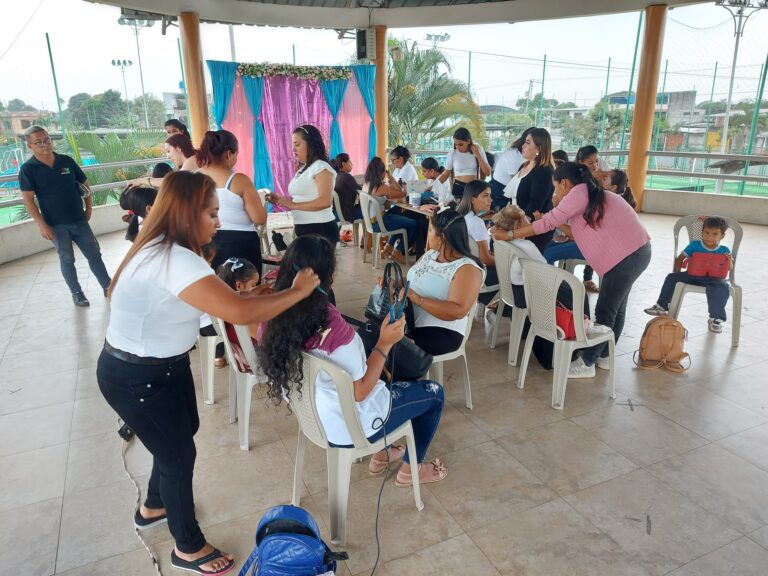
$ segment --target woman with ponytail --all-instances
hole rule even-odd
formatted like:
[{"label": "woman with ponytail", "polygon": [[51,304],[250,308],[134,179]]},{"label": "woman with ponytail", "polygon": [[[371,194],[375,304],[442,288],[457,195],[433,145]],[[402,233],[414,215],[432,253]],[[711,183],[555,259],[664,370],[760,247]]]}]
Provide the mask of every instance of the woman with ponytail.
[{"label": "woman with ponytail", "polygon": [[[617,342],[624,326],[628,296],[634,283],[649,264],[651,255],[650,236],[631,206],[617,194],[607,193],[594,180],[587,166],[569,162],[561,165],[555,170],[553,179],[557,206],[532,224],[508,231],[494,230],[494,237],[500,241],[524,238],[543,233],[569,222],[575,242],[585,258],[602,278],[602,284],[595,310],[595,323],[612,328]],[[580,358],[571,363],[569,378],[592,378],[595,374],[595,363],[601,368],[608,368],[608,351],[607,342],[584,350]]]}]

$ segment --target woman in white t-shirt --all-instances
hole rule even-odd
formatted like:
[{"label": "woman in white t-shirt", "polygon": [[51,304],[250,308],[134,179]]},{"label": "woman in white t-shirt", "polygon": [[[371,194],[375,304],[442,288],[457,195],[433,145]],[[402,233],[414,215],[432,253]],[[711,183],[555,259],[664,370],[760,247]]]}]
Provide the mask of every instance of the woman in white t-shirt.
[{"label": "woman in white t-shirt", "polygon": [[297,127],[292,134],[292,144],[293,152],[299,167],[288,187],[289,197],[283,197],[273,194],[268,196],[271,203],[291,209],[296,237],[311,234],[317,234],[327,239],[334,248],[339,240],[339,230],[332,207],[333,199],[332,195],[336,172],[330,165],[322,135],[314,125],[305,124]]},{"label": "woman in white t-shirt", "polygon": [[441,182],[439,179],[440,175],[445,171],[445,168],[439,165],[438,161],[433,157],[428,157],[421,161],[422,172],[427,180],[427,188],[432,194],[435,201],[447,204],[454,200],[452,192],[450,181]]},{"label": "woman in white t-shirt", "polygon": [[[405,316],[390,324],[388,316],[382,324],[378,342],[367,359],[361,338],[328,300],[326,293],[332,286],[335,269],[334,251],[328,244],[313,236],[298,237],[286,251],[274,286],[278,290],[293,283],[296,268],[310,267],[318,274],[322,291],[316,291],[306,299],[271,320],[260,339],[260,364],[269,381],[268,397],[277,404],[303,392],[298,376],[302,363],[302,352],[333,362],[352,377],[357,412],[364,432],[370,441],[375,441],[410,420],[413,426],[417,455],[408,454],[394,446],[389,449],[389,461],[403,457],[404,462],[395,479],[397,486],[410,485],[414,455],[419,465],[419,480],[423,483],[436,482],[445,478],[447,471],[439,459],[423,462],[438,425],[444,401],[443,389],[438,383],[426,380],[385,384],[380,378],[387,357],[393,345],[404,337]],[[330,445],[336,447],[352,446],[352,441],[341,410],[336,384],[321,372],[315,382],[315,401],[319,417]],[[376,475],[387,470],[387,454],[383,451],[373,456],[368,470]]]},{"label": "woman in white t-shirt", "polygon": [[196,452],[193,437],[200,425],[188,352],[196,342],[201,312],[208,313],[232,323],[246,324],[268,320],[306,298],[318,284],[317,276],[310,269],[300,272],[292,286],[273,295],[257,296],[236,293],[220,280],[202,256],[202,246],[210,243],[219,227],[218,213],[219,207],[215,182],[205,175],[181,171],[166,176],[152,210],[144,221],[140,232],[114,276],[110,287],[111,309],[104,347],[97,364],[97,378],[100,390],[109,404],[134,432],[154,458],[145,501],[135,513],[134,522],[138,530],[167,521],[176,544],[171,556],[173,566],[200,574],[222,574],[234,568],[232,557],[217,550],[206,541],[195,517],[192,479]]},{"label": "woman in white t-shirt", "polygon": [[[498,278],[495,259],[490,246],[490,237],[486,223],[482,217],[489,212],[491,205],[491,189],[488,183],[482,180],[473,180],[465,185],[463,198],[457,208],[458,213],[464,216],[466,223],[473,255],[477,256],[486,268],[486,274],[484,284],[488,286],[498,285]],[[492,291],[478,295],[478,301],[487,305],[495,295]]]},{"label": "woman in white t-shirt", "polygon": [[448,154],[445,165],[445,171],[439,177],[440,182],[445,182],[449,177],[453,178],[452,194],[457,201],[463,196],[463,190],[466,183],[476,179],[483,179],[491,174],[491,168],[484,150],[480,145],[473,143],[472,137],[468,129],[462,127],[456,130],[453,135],[454,147]]},{"label": "woman in white t-shirt", "polygon": [[407,147],[401,145],[395,147],[390,154],[390,162],[395,167],[391,174],[394,179],[400,186],[404,187],[407,182],[419,180],[417,172],[413,164],[409,161],[411,154]]}]

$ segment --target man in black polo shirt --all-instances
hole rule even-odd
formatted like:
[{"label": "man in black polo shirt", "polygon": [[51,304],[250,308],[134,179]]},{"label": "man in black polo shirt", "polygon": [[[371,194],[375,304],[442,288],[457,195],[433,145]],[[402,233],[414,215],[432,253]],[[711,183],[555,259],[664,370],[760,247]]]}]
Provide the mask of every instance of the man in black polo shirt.
[{"label": "man in black polo shirt", "polygon": [[[34,156],[24,163],[19,172],[19,183],[26,209],[38,225],[42,237],[53,242],[58,252],[62,274],[71,292],[74,304],[81,307],[90,306],[77,278],[73,242],[77,245],[88,261],[91,270],[105,293],[111,281],[102,259],[99,245],[88,223],[92,212],[92,201],[85,174],[73,159],[68,156],[54,153],[48,133],[41,126],[32,126],[23,132],[27,143]],[[88,193],[84,199],[81,193],[81,185]]]}]

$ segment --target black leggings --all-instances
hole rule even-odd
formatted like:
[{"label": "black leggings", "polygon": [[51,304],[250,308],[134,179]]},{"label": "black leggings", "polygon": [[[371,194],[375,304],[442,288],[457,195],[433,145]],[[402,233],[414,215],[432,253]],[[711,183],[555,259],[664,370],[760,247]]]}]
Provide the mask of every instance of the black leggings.
[{"label": "black leggings", "polygon": [[412,336],[414,341],[417,346],[426,352],[434,356],[444,354],[458,350],[463,340],[463,335],[455,331],[441,327],[416,327]]},{"label": "black leggings", "polygon": [[325,223],[295,224],[294,227],[296,237],[312,234],[315,234],[323,237],[330,242],[334,248],[339,240],[339,230],[337,222],[333,220]]}]

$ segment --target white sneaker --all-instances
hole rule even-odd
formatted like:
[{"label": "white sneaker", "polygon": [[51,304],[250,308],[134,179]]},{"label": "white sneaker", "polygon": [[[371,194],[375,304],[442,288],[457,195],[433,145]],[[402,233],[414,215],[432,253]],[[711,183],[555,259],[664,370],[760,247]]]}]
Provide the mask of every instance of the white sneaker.
[{"label": "white sneaker", "polygon": [[609,370],[610,368],[610,360],[608,357],[602,358],[604,357],[598,357],[596,361],[596,366],[601,369],[604,370]]},{"label": "white sneaker", "polygon": [[568,377],[570,379],[582,379],[595,377],[596,373],[595,365],[587,366],[581,358],[579,358],[571,362]]},{"label": "white sneaker", "polygon": [[651,307],[644,309],[645,313],[652,316],[667,316],[669,313],[669,311],[661,306],[657,303]]},{"label": "white sneaker", "polygon": [[708,323],[709,330],[714,333],[722,333],[723,329],[723,321],[719,319],[713,318],[709,318]]},{"label": "white sneaker", "polygon": [[586,328],[586,337],[590,338],[604,335],[612,332],[611,328],[607,326],[599,324],[592,324]]}]

